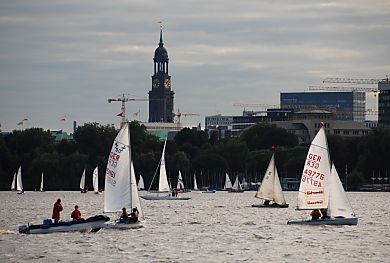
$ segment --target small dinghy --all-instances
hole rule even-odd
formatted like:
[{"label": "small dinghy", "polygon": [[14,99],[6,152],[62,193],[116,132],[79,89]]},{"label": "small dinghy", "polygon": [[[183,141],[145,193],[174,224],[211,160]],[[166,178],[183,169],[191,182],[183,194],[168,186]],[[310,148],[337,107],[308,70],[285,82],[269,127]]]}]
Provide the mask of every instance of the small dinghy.
[{"label": "small dinghy", "polygon": [[[139,198],[134,168],[131,156],[130,129],[130,123],[125,123],[121,128],[113,143],[111,151],[108,158],[105,181],[104,202],[104,213],[118,213],[124,208],[129,211],[135,208],[138,210],[138,216],[139,220],[144,220],[143,214]],[[128,220],[116,220],[105,223],[105,228],[112,229],[131,229],[144,227],[141,221],[131,222]]]},{"label": "small dinghy", "polygon": [[84,220],[70,221],[61,221],[54,224],[51,219],[45,219],[42,224],[33,225],[35,224],[30,224],[19,226],[19,233],[28,234],[43,234],[61,232],[70,232],[74,231],[87,232],[96,232],[105,226],[105,222],[110,221],[109,217],[102,215],[98,215],[96,216],[90,217]]},{"label": "small dinghy", "polygon": [[[254,197],[262,199],[265,201],[261,204],[253,204],[252,207],[267,208],[288,208],[290,204],[287,204],[283,194],[282,188],[279,179],[277,170],[275,165],[274,154],[273,154],[262,182],[260,186],[258,191]],[[274,203],[270,203],[271,200]]]},{"label": "small dinghy", "polygon": [[303,220],[296,220],[288,221],[287,224],[314,225],[357,225],[358,219],[355,214],[344,190],[334,164],[331,165],[325,131],[322,126],[313,140],[309,149],[302,175],[298,196],[298,210],[308,210],[325,209],[326,215],[325,219]]}]

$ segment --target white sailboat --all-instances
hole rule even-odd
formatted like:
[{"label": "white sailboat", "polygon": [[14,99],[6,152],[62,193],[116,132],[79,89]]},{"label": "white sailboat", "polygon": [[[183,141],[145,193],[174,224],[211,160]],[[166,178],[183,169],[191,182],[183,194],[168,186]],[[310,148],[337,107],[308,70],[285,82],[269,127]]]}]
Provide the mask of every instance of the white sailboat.
[{"label": "white sailboat", "polygon": [[44,187],[42,186],[44,186],[43,182],[44,176],[43,175],[43,171],[41,175],[40,191],[40,192],[44,192]]},{"label": "white sailboat", "polygon": [[229,191],[229,192],[236,193],[241,193],[245,191],[242,188],[241,184],[239,180],[238,175],[237,175],[234,183],[232,187]]},{"label": "white sailboat", "polygon": [[193,190],[196,191],[198,191],[199,190],[197,184],[196,178],[196,174],[194,174],[194,186]]},{"label": "white sailboat", "polygon": [[180,191],[184,191],[185,187],[184,188],[184,184],[180,170],[179,169],[179,173],[177,185],[176,189]]},{"label": "white sailboat", "polygon": [[87,192],[85,188],[85,169],[84,167],[83,173],[81,177],[79,186],[81,193],[85,193]]},{"label": "white sailboat", "polygon": [[94,170],[92,177],[92,180],[94,192],[96,194],[100,194],[99,190],[98,175],[98,168],[97,166]]},{"label": "white sailboat", "polygon": [[[174,196],[170,196],[170,188],[167,177],[165,165],[165,154],[166,144],[167,140],[165,139],[162,155],[159,165],[160,169],[159,170],[159,182],[158,191],[156,195],[145,195],[140,197],[146,200],[187,200],[192,199],[188,197]],[[153,180],[149,188],[149,192],[150,190],[151,185],[152,187]]]},{"label": "white sailboat", "polygon": [[17,173],[15,173],[13,177],[13,179],[11,185],[11,189],[12,191],[16,191],[16,179]]},{"label": "white sailboat", "polygon": [[[258,191],[255,195],[256,198],[264,199],[264,204],[255,204],[251,206],[253,207],[282,208],[286,208],[290,205],[287,204],[283,194],[282,188],[279,179],[277,170],[275,164],[274,157],[274,153],[272,156],[264,177],[262,182],[258,190]],[[270,204],[270,202],[271,201],[274,203]]]},{"label": "white sailboat", "polygon": [[133,208],[137,208],[139,215],[138,214],[139,221],[135,222],[127,222],[117,221],[106,223],[106,228],[117,228],[121,229],[138,228],[143,227],[142,222],[144,219],[142,210],[138,194],[137,184],[131,157],[130,128],[129,123],[125,123],[121,128],[114,141],[109,157],[107,165],[105,181],[104,202],[104,212],[116,213],[122,211],[122,208],[126,208],[127,211],[131,211]]},{"label": "white sailboat", "polygon": [[232,184],[229,176],[226,172],[225,184],[224,186],[224,190],[228,190],[232,188]]},{"label": "white sailboat", "polygon": [[[19,193],[17,194],[24,194],[22,179],[21,168],[21,166],[20,166],[17,173],[15,174],[11,187],[11,188],[14,192],[15,190]],[[15,177],[16,175],[16,179]],[[16,185],[16,189],[15,187]]]},{"label": "white sailboat", "polygon": [[309,149],[302,175],[298,196],[298,210],[327,209],[329,218],[313,220],[298,220],[288,221],[287,224],[299,224],[322,225],[356,225],[358,221],[349,203],[335,168],[331,168],[328,146],[324,127],[322,127],[313,140]]},{"label": "white sailboat", "polygon": [[138,190],[144,190],[145,189],[144,182],[142,175],[140,175],[140,178],[138,184]]}]

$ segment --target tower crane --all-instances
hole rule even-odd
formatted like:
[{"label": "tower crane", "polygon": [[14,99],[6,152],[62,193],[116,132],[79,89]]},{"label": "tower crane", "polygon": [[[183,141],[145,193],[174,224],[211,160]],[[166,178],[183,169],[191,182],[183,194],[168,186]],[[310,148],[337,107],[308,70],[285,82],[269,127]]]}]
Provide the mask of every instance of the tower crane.
[{"label": "tower crane", "polygon": [[184,113],[180,112],[180,109],[178,109],[177,112],[172,112],[173,115],[175,115],[173,116],[177,118],[179,126],[181,122],[180,121],[181,116],[185,116],[183,117],[190,116],[200,116],[200,114],[194,113]]},{"label": "tower crane", "polygon": [[249,103],[234,103],[233,106],[238,107],[259,107],[268,108],[266,107],[276,108],[279,106],[277,105],[265,104]]},{"label": "tower crane", "polygon": [[378,89],[376,88],[364,87],[350,86],[309,86],[309,90],[325,90],[344,91],[356,91],[369,92],[373,92],[375,95],[378,91]]},{"label": "tower crane", "polygon": [[389,81],[388,78],[387,74],[385,79],[363,79],[345,78],[325,78],[323,81],[323,83],[346,83],[363,84],[377,84],[380,82],[385,81]]},{"label": "tower crane", "polygon": [[122,94],[122,96],[117,98],[110,98],[108,99],[108,103],[115,102],[121,102],[121,113],[117,115],[120,116],[121,116],[121,128],[126,122],[126,110],[125,103],[131,101],[148,101],[148,99],[144,98],[133,98],[125,97],[125,94]]}]

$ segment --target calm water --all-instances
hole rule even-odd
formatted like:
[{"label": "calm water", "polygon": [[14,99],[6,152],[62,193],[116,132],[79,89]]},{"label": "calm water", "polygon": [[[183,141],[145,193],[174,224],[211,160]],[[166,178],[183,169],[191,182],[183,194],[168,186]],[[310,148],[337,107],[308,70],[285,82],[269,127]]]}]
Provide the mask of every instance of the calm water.
[{"label": "calm water", "polygon": [[286,198],[290,205],[289,209],[271,209],[251,208],[251,204],[258,202],[254,197],[254,192],[236,193],[219,192],[214,194],[205,194],[194,192],[185,194],[193,198],[188,201],[151,201],[141,200],[146,219],[145,228],[137,230],[102,230],[96,233],[58,233],[42,235],[29,235],[19,234],[17,230],[19,225],[29,222],[41,223],[44,218],[50,218],[52,206],[57,198],[61,198],[64,208],[62,219],[69,218],[74,205],[79,204],[83,217],[99,214],[103,208],[103,195],[96,195],[92,193],[84,194],[77,192],[28,192],[24,195],[8,192],[0,192],[0,262],[69,262],[73,261],[88,262],[124,262],[130,260],[137,262],[230,262],[234,261],[269,262],[390,262],[390,193],[347,193],[359,219],[359,226],[296,226],[286,225],[287,220],[305,218],[308,212],[295,210],[297,192],[286,192]]}]

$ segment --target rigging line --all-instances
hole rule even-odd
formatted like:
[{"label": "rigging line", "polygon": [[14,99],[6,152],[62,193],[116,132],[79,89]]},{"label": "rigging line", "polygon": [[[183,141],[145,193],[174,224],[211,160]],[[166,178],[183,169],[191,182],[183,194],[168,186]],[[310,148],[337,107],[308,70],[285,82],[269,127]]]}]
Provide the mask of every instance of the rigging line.
[{"label": "rigging line", "polygon": [[161,164],[161,158],[159,162],[159,163],[156,169],[153,177],[149,187],[148,190],[149,193],[153,182],[158,169],[159,169],[159,168]]}]

